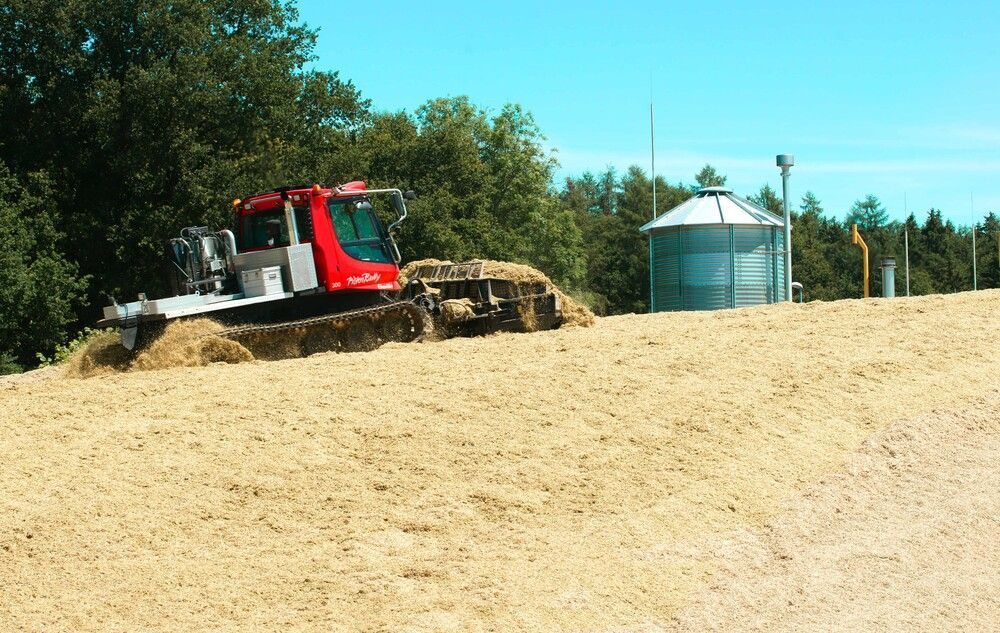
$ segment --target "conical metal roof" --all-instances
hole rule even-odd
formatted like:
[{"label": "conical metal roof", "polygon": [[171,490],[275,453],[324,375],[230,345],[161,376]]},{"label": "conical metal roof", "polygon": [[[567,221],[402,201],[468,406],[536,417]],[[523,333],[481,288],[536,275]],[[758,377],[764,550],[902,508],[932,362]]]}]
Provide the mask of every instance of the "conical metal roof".
[{"label": "conical metal roof", "polygon": [[697,225],[743,225],[784,226],[783,219],[767,210],[734,194],[731,189],[723,187],[708,187],[698,190],[695,196],[639,228],[644,232],[667,227]]}]

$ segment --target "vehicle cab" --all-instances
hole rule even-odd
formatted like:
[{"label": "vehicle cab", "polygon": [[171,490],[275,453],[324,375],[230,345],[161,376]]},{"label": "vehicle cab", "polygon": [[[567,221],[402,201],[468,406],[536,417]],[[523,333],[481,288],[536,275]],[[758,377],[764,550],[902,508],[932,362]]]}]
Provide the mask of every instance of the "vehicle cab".
[{"label": "vehicle cab", "polygon": [[[237,245],[240,252],[260,251],[306,243],[311,244],[318,284],[327,291],[350,290],[398,290],[398,249],[389,231],[406,217],[405,197],[412,199],[412,192],[403,193],[396,189],[384,190],[368,190],[363,181],[354,181],[338,187],[311,186],[303,185],[282,188],[234,201]],[[373,194],[388,194],[397,219],[386,227],[375,212],[371,198]]]}]

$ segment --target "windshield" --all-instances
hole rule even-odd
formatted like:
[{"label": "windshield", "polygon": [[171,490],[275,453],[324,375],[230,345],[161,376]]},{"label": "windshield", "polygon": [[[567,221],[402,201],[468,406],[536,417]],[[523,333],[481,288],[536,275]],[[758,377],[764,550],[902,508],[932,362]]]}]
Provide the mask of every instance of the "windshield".
[{"label": "windshield", "polygon": [[[278,208],[273,210],[257,212],[243,216],[241,225],[240,236],[241,241],[240,250],[259,248],[288,246],[290,243],[284,208]],[[300,242],[313,240],[313,234],[311,218],[308,206],[294,207],[295,216]]]},{"label": "windshield", "polygon": [[370,204],[362,200],[337,200],[331,199],[328,204],[332,222],[339,242],[344,251],[352,257],[363,261],[380,262],[392,262],[383,240],[383,229]]}]

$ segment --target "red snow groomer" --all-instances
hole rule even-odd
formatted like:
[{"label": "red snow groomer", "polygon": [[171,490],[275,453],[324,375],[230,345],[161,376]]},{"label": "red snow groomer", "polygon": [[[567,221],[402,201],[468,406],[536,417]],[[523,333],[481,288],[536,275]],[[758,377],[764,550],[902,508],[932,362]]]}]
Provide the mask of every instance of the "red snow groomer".
[{"label": "red snow groomer", "polygon": [[[137,301],[107,306],[97,326],[119,326],[123,345],[130,350],[149,344],[172,319],[210,317],[226,327],[215,335],[250,343],[269,333],[288,332],[307,355],[318,351],[368,349],[387,341],[411,341],[425,334],[437,323],[450,333],[468,335],[504,330],[524,330],[529,319],[533,329],[555,328],[561,323],[560,301],[553,289],[545,284],[525,285],[485,275],[482,261],[420,267],[402,288],[398,282],[400,255],[392,232],[407,216],[406,202],[416,196],[398,189],[367,189],[364,182],[356,181],[339,186],[289,186],[234,201],[234,230],[188,227],[168,243],[168,256],[176,272],[173,279],[174,296],[152,300],[141,293]],[[394,218],[386,227],[374,210],[373,196],[388,196]]]}]

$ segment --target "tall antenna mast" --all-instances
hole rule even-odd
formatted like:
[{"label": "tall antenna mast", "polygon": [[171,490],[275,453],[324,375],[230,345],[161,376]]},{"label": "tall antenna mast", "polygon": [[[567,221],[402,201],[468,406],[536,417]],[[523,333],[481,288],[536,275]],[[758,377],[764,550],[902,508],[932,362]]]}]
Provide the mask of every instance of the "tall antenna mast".
[{"label": "tall antenna mast", "polygon": [[[652,84],[652,73],[651,71],[650,82],[650,127],[651,171],[652,193],[652,206],[651,215],[655,221],[657,208],[656,203],[656,181],[655,158],[654,115]],[[656,296],[653,277],[653,247],[655,238],[651,232],[649,238],[649,263],[650,285],[650,312],[656,312]]]},{"label": "tall antenna mast", "polygon": [[651,95],[650,110],[650,126],[651,148],[651,170],[652,192],[652,218],[655,219],[657,210],[656,199],[656,179],[655,158],[654,107]]}]

